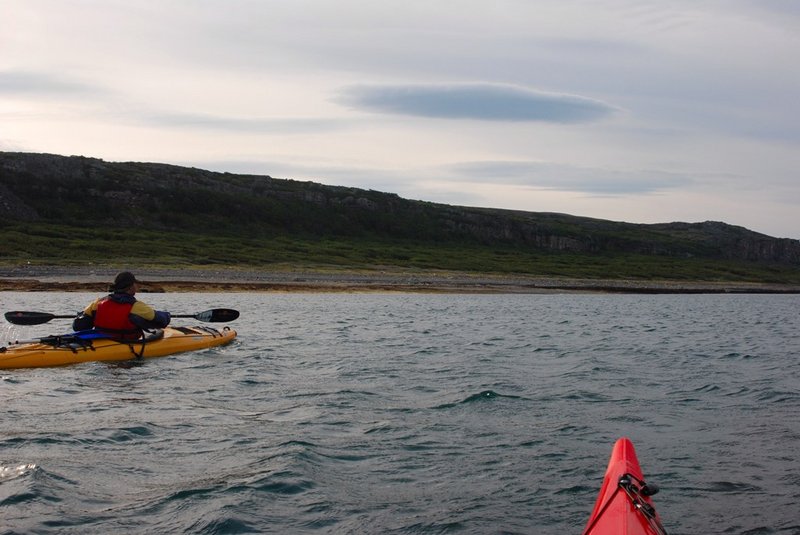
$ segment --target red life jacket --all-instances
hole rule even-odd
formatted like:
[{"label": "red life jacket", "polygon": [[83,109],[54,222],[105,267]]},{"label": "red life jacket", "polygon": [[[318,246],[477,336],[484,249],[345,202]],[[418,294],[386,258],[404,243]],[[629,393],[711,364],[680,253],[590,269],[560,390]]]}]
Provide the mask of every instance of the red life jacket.
[{"label": "red life jacket", "polygon": [[120,303],[110,298],[106,297],[98,303],[94,316],[94,325],[96,329],[108,332],[117,335],[121,335],[126,338],[137,338],[141,332],[139,328],[130,321],[129,316],[133,303]]}]

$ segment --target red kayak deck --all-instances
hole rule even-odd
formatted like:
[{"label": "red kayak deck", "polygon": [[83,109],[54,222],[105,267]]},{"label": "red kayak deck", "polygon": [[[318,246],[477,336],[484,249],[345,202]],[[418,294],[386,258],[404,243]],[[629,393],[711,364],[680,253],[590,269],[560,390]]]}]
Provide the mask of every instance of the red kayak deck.
[{"label": "red kayak deck", "polygon": [[645,484],[643,474],[632,443],[628,438],[620,438],[614,445],[601,489],[583,535],[667,535],[663,527],[650,497],[652,489]]}]

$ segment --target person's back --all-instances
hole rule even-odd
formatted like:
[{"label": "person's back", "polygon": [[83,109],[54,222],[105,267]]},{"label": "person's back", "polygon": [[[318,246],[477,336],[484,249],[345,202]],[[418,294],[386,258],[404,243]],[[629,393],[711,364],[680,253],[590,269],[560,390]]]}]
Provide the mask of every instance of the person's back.
[{"label": "person's back", "polygon": [[138,282],[133,274],[129,272],[123,272],[118,274],[110,288],[110,295],[94,300],[73,323],[73,329],[77,331],[94,328],[119,339],[136,339],[142,336],[143,330],[166,327],[171,320],[169,312],[157,311],[148,305],[136,299],[135,294],[138,290]]}]

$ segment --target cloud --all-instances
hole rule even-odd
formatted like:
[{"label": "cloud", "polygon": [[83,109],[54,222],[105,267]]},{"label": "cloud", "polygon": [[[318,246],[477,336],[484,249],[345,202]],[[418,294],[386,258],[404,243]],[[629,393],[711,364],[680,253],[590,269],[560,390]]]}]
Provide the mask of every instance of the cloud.
[{"label": "cloud", "polygon": [[441,85],[349,86],[342,91],[338,101],[352,107],[369,111],[435,118],[456,119],[470,119],[490,121],[537,121],[557,123],[580,123],[601,119],[612,114],[616,109],[600,101],[572,95],[545,93],[508,85],[482,84]]},{"label": "cloud", "polygon": [[747,0],[746,3],[756,8],[772,12],[777,15],[781,16],[785,16],[787,15],[796,17],[800,16],[800,5],[794,0]]},{"label": "cloud", "polygon": [[452,170],[462,178],[499,184],[516,185],[553,190],[577,192],[598,196],[616,196],[650,194],[665,190],[680,188],[692,184],[692,179],[683,175],[662,171],[641,170],[637,171],[626,171],[600,168],[582,167],[541,162],[521,161],[482,161],[480,162],[466,162],[452,166]]},{"label": "cloud", "polygon": [[324,118],[284,118],[280,119],[262,118],[247,118],[199,113],[161,112],[145,112],[132,112],[129,117],[136,121],[148,125],[169,128],[204,129],[223,131],[249,133],[277,133],[282,134],[305,133],[316,133],[336,130],[344,127],[350,122],[341,120]]},{"label": "cloud", "polygon": [[51,75],[27,71],[0,71],[0,94],[18,94],[29,95],[33,94],[48,95],[81,94],[98,93],[98,89],[90,86]]}]

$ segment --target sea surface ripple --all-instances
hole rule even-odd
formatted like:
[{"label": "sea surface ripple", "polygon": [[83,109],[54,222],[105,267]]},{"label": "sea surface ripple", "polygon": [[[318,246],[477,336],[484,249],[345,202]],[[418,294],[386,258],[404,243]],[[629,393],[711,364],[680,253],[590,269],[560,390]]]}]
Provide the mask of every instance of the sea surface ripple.
[{"label": "sea surface ripple", "polygon": [[[669,534],[800,534],[800,464],[796,458],[800,439],[800,296],[787,295],[573,295],[291,294],[144,294],[149,304],[178,313],[195,313],[211,307],[236,307],[243,315],[233,324],[240,336],[232,345],[129,365],[93,363],[57,368],[0,371],[0,534],[60,533],[103,534],[160,533],[229,534],[237,533],[546,534],[580,533],[593,506],[614,440],[625,435],[633,440],[646,477],[661,487],[655,502]],[[3,311],[18,309],[70,314],[95,296],[87,293],[0,293]],[[64,332],[69,325],[55,321],[38,327],[0,326],[1,342]]]}]

